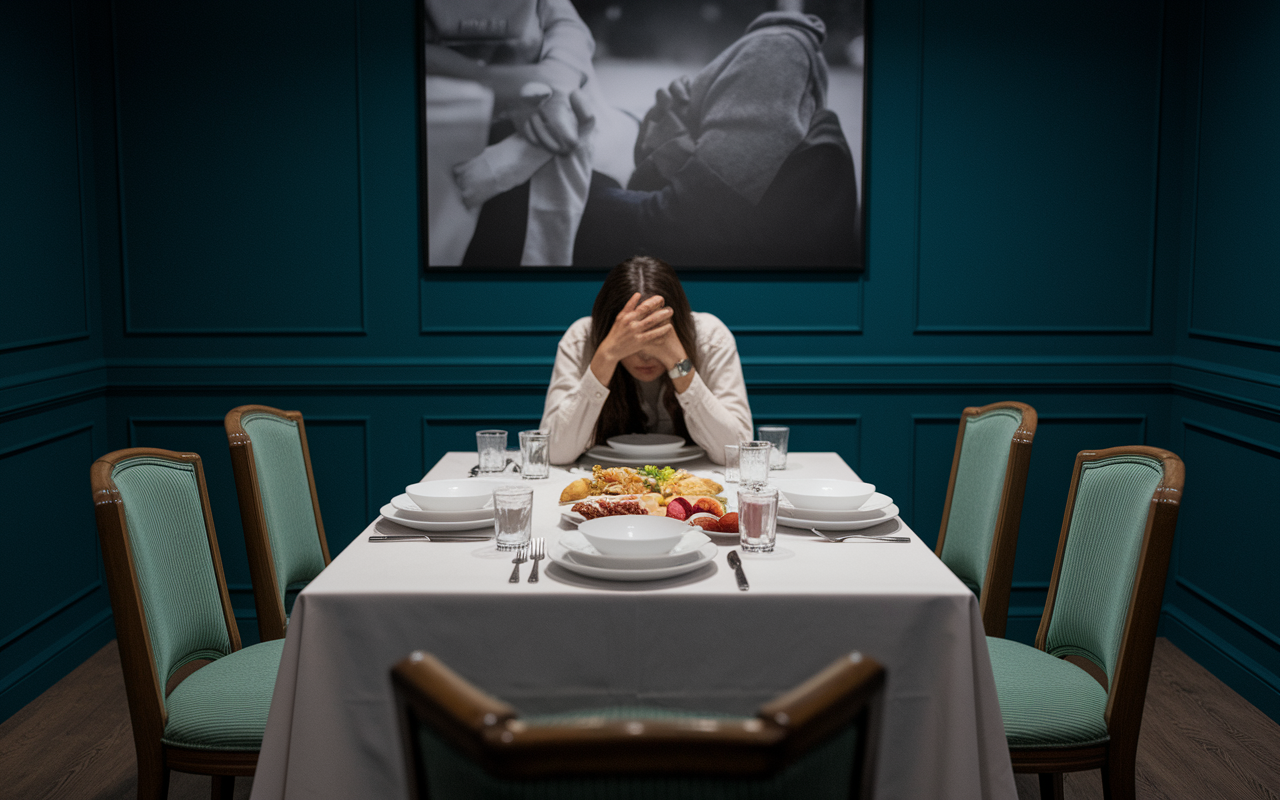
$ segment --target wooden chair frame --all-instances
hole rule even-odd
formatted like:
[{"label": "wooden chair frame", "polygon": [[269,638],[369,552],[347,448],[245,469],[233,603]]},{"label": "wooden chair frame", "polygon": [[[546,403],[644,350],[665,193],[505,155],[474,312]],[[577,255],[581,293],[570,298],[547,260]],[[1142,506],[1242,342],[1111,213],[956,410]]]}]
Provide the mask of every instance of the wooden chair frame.
[{"label": "wooden chair frame", "polygon": [[855,653],[840,658],[812,678],[761,707],[753,719],[688,718],[623,720],[585,717],[552,724],[529,724],[518,718],[513,707],[482,692],[427,653],[415,652],[392,668],[392,679],[412,799],[427,800],[426,775],[414,732],[419,721],[428,725],[447,743],[491,773],[509,780],[598,775],[657,776],[674,774],[742,778],[770,776],[849,723],[858,726],[858,742],[850,774],[849,797],[871,798],[877,750],[885,672],[878,662]]},{"label": "wooden chair frame", "polygon": [[1082,657],[1070,656],[1065,659],[1088,671],[1109,692],[1105,715],[1110,741],[1100,746],[1080,748],[1010,749],[1014,772],[1040,774],[1041,797],[1063,798],[1062,773],[1101,768],[1104,794],[1108,798],[1135,798],[1135,758],[1166,577],[1185,478],[1185,466],[1179,457],[1170,451],[1146,446],[1124,446],[1095,451],[1081,451],[1076,458],[1050,586],[1035,644],[1036,649],[1045,650],[1083,464],[1117,456],[1140,455],[1161,461],[1164,475],[1151,497],[1144,529],[1141,548],[1114,673],[1109,687],[1103,670]]},{"label": "wooden chair frame", "polygon": [[168,719],[164,699],[184,679],[210,661],[195,661],[181,668],[167,683],[158,675],[128,531],[123,500],[111,476],[117,464],[138,457],[150,457],[194,466],[206,532],[226,627],[233,653],[242,647],[223,572],[201,460],[198,455],[151,448],[133,448],[112,452],[95,461],[91,468],[91,488],[123,670],[138,763],[138,797],[142,800],[161,800],[167,796],[170,770],[213,776],[212,795],[214,799],[232,797],[235,776],[253,776],[258,760],[258,752],[220,752],[173,747],[160,741]]},{"label": "wooden chair frame", "polygon": [[283,600],[283,591],[276,573],[271,544],[251,440],[243,426],[243,416],[251,414],[268,414],[297,423],[321,552],[326,567],[331,560],[321,515],[302,413],[295,411],[285,411],[262,405],[244,405],[233,409],[225,415],[224,424],[228,439],[252,582],[260,639],[266,641],[284,638],[286,634],[287,618]]},{"label": "wooden chair frame", "polygon": [[967,425],[970,419],[997,409],[1012,409],[1020,412],[1022,419],[1012,438],[987,567],[979,600],[984,629],[988,636],[1003,638],[1005,634],[1024,492],[1038,416],[1033,406],[1015,401],[1003,401],[980,407],[966,407],[962,413],[935,553],[940,559],[948,529],[955,486]]}]

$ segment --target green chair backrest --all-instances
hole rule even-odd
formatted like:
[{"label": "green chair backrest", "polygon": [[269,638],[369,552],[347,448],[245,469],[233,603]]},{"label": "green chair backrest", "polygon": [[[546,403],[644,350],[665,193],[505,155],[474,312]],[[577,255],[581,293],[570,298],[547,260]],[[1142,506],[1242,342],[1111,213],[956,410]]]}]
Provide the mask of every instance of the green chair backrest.
[{"label": "green chair backrest", "polygon": [[1002,495],[1012,440],[1022,421],[1022,413],[1016,409],[998,408],[968,419],[961,447],[941,559],[970,589],[979,594],[984,583]]},{"label": "green chair backrest", "polygon": [[123,504],[131,552],[158,675],[162,686],[185,664],[196,659],[217,659],[232,652],[194,465],[149,457],[137,457],[117,464],[112,474]]},{"label": "green chair backrest", "polygon": [[1124,455],[1083,463],[1074,502],[1057,590],[1045,641],[1047,653],[1060,657],[1078,654],[1102,668],[1110,682],[1114,674],[1153,494],[1164,476],[1160,460],[1137,455]]},{"label": "green chair backrest", "polygon": [[470,800],[791,800],[798,797],[807,800],[849,800],[851,788],[860,784],[855,761],[858,729],[851,725],[774,775],[760,779],[666,775],[656,776],[604,775],[600,776],[513,780],[496,777],[443,741],[424,724],[417,725],[417,741],[428,786],[427,797],[464,797]]},{"label": "green chair backrest", "polygon": [[325,568],[298,424],[294,421],[271,414],[245,414],[241,422],[251,444],[277,581],[283,602],[287,587],[294,583],[310,581]]}]

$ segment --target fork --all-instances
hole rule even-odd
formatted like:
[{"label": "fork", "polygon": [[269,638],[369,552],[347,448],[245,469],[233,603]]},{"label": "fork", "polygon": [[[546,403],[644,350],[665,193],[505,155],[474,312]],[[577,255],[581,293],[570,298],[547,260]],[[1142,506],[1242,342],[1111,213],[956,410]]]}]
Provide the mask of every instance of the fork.
[{"label": "fork", "polygon": [[542,538],[534,538],[531,543],[531,557],[533,564],[528,580],[529,583],[537,583],[539,580],[539,561],[545,557],[545,540]]},{"label": "fork", "polygon": [[810,528],[811,531],[820,537],[828,541],[839,543],[850,541],[889,542],[907,542],[911,541],[909,537],[882,536],[878,537],[855,534],[852,534],[841,537],[835,537],[826,535],[815,528]]},{"label": "fork", "polygon": [[518,548],[515,556],[512,561],[514,565],[509,581],[511,583],[519,583],[519,572],[520,564],[525,563],[528,559],[529,545],[525,544]]}]

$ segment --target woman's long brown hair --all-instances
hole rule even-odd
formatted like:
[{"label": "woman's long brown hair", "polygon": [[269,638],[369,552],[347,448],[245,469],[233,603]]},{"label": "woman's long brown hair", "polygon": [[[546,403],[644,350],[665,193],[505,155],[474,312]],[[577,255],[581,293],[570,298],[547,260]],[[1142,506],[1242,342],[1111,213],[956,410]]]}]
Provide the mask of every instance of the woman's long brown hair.
[{"label": "woman's long brown hair", "polygon": [[[689,358],[697,368],[695,327],[689,303],[674,269],[663,261],[645,256],[636,256],[615,266],[606,278],[593,305],[591,343],[594,352],[606,338],[618,314],[633,294],[640,292],[641,300],[660,295],[673,313],[670,321]],[[593,435],[594,444],[602,444],[610,437],[631,433],[643,432],[658,420],[647,420],[641,404],[638,381],[619,363],[608,386],[610,392],[597,420]],[[663,388],[662,401],[673,422],[675,434],[689,439],[688,429],[671,380],[664,372],[660,379]]]}]

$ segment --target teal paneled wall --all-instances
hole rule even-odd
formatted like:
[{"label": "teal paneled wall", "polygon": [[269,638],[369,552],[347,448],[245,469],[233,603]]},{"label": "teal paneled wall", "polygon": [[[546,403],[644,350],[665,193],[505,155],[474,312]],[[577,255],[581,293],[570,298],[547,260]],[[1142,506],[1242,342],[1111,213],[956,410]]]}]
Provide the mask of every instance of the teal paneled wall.
[{"label": "teal paneled wall", "polygon": [[[330,548],[339,552],[387,500],[451,449],[470,449],[476,427],[519,429],[536,424],[559,332],[590,309],[599,274],[423,274],[419,261],[413,0],[356,0],[183,6],[151,0],[14,5],[2,34],[46,42],[0,79],[5,107],[35,107],[47,137],[19,124],[0,131],[39,160],[0,185],[0,208],[38,200],[37,222],[17,240],[34,270],[4,254],[3,288],[38,325],[1,322],[0,425],[0,463],[43,508],[66,506],[70,562],[59,579],[33,583],[53,567],[13,542],[6,549],[40,565],[3,589],[23,595],[0,621],[0,719],[31,698],[111,634],[100,586],[79,598],[98,556],[84,515],[91,454],[137,444],[202,453],[224,562],[245,639],[256,638],[248,574],[221,418],[230,407],[255,401],[305,413]],[[929,542],[936,537],[958,417],[965,406],[1018,398],[1040,411],[1016,569],[1010,635],[1029,640],[1039,621],[1075,451],[1126,443],[1164,445],[1188,456],[1190,489],[1169,596],[1166,632],[1274,716],[1278,649],[1262,586],[1231,585],[1230,565],[1198,558],[1224,521],[1257,528],[1264,520],[1196,504],[1202,472],[1222,470],[1203,491],[1245,492],[1236,462],[1268,486],[1280,433],[1280,365],[1274,344],[1280,333],[1254,317],[1271,237],[1229,213],[1234,194],[1274,203],[1246,167],[1255,161],[1278,179],[1271,150],[1235,152],[1236,129],[1270,119],[1248,99],[1274,91],[1276,25],[1267,6],[1237,3],[1205,14],[1184,2],[1090,3],[1069,12],[994,0],[964,6],[920,0],[876,4],[871,39],[868,271],[860,276],[797,272],[684,274],[693,306],[720,315],[736,333],[757,421],[791,424],[795,450],[832,449],[898,502],[907,521]],[[69,339],[33,346],[19,340],[30,332]],[[1244,54],[1229,45],[1248,31]]]},{"label": "teal paneled wall", "polygon": [[90,75],[95,56],[90,16],[83,5],[66,0],[0,4],[0,233],[0,505],[5,511],[0,533],[0,719],[6,718],[114,637],[94,526],[87,476],[89,462],[108,445],[103,347],[100,333],[98,241],[91,173],[95,165],[92,134],[96,104]]},{"label": "teal paneled wall", "polygon": [[1177,144],[1187,188],[1168,216],[1180,226],[1178,328],[1172,363],[1171,443],[1188,461],[1188,487],[1166,593],[1164,631],[1182,648],[1274,718],[1280,718],[1280,621],[1273,591],[1278,538],[1270,499],[1280,474],[1280,314],[1280,279],[1275,268],[1280,256],[1275,229],[1280,162],[1274,142],[1280,134],[1280,112],[1273,100],[1280,92],[1280,7],[1258,0],[1197,4],[1189,62],[1200,66],[1186,75],[1185,139]]}]

